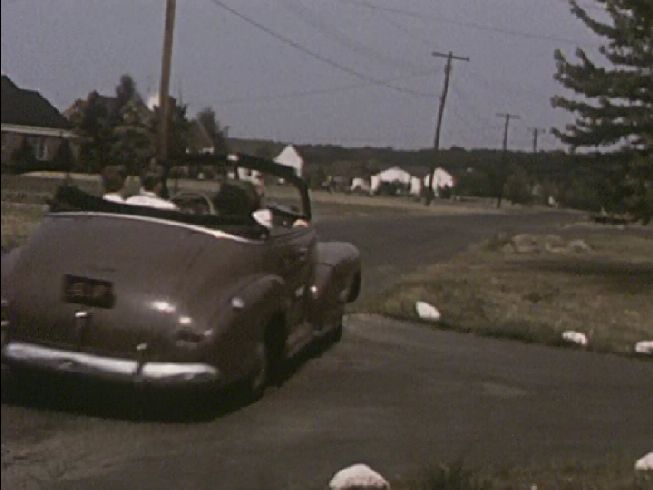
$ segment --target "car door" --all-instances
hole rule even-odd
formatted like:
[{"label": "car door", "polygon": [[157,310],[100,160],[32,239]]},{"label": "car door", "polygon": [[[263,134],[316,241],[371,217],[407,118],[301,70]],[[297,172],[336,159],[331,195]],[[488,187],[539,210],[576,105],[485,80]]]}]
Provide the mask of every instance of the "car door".
[{"label": "car door", "polygon": [[274,259],[277,264],[277,272],[283,277],[285,284],[285,296],[288,300],[288,308],[286,312],[287,334],[287,354],[291,356],[312,340],[313,333],[311,326],[306,320],[308,296],[312,277],[315,254],[316,234],[312,226],[286,228],[280,227],[273,230],[270,237]]}]

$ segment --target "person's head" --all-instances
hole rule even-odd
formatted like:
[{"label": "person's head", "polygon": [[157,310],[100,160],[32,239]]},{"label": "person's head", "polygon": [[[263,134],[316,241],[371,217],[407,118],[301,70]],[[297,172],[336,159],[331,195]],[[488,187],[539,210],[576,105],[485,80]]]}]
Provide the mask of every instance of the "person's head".
[{"label": "person's head", "polygon": [[124,166],[119,166],[116,165],[112,166],[107,166],[102,170],[101,177],[102,183],[105,193],[119,193],[123,188],[126,177],[126,170]]},{"label": "person's head", "polygon": [[162,191],[163,187],[163,174],[160,167],[154,167],[152,168],[148,168],[141,176],[141,184],[142,188],[146,191],[155,193],[156,195],[160,195]]},{"label": "person's head", "polygon": [[242,181],[231,181],[223,184],[214,199],[214,204],[223,214],[230,215],[248,215],[260,208],[261,204],[260,197],[250,182]]}]

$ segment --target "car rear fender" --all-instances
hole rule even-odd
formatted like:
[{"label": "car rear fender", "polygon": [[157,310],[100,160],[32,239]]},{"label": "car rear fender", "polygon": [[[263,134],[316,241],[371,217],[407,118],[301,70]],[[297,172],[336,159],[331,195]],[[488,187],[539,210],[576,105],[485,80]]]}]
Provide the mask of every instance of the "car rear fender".
[{"label": "car rear fender", "polygon": [[[273,324],[275,328],[284,329],[286,324],[279,318],[284,318],[289,304],[289,299],[284,297],[284,281],[280,276],[272,274],[262,274],[246,278],[233,289],[233,293],[216,313],[214,323],[216,327],[216,359],[222,372],[232,379],[236,379],[251,372],[256,368],[258,362],[257,353],[258,346],[265,336],[267,327]],[[278,335],[284,336],[286,332],[280,331]]]},{"label": "car rear fender", "polygon": [[326,242],[317,245],[317,256],[315,272],[315,279],[314,298],[324,301],[328,298],[324,296],[330,296],[329,301],[352,302],[356,300],[359,294],[361,285],[361,265],[360,254],[357,248],[350,243],[336,242]]}]

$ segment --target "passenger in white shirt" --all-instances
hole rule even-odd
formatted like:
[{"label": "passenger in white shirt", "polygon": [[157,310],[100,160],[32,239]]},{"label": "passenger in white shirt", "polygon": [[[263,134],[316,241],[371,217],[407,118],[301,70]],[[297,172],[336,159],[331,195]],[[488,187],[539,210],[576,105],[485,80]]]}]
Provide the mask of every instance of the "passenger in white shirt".
[{"label": "passenger in white shirt", "polygon": [[126,178],[126,170],[124,166],[107,166],[102,170],[101,177],[104,192],[103,199],[114,202],[121,203],[125,202],[122,192]]},{"label": "passenger in white shirt", "polygon": [[154,170],[148,170],[141,178],[141,186],[139,194],[129,197],[125,202],[128,204],[154,207],[155,208],[173,210],[178,210],[176,205],[160,196],[163,189],[163,181],[161,172]]}]

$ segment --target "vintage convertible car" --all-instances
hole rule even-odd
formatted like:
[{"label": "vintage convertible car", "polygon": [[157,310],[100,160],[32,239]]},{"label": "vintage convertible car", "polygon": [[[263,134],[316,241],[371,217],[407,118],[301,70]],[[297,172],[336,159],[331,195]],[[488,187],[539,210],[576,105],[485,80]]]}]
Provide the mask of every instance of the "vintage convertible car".
[{"label": "vintage convertible car", "polygon": [[[272,223],[265,225],[253,218],[243,182],[220,181],[218,194],[183,190],[176,199],[180,212],[109,202],[70,186],[61,186],[45,219],[26,244],[2,257],[2,312],[3,330],[2,361],[14,371],[49,372],[159,385],[204,385],[223,386],[241,382],[252,396],[258,396],[289,359],[319,339],[335,341],[341,337],[344,304],[355,300],[360,290],[361,267],[358,249],[347,243],[318,243],[311,221],[311,210],[307,187],[292,169],[261,159],[233,154],[228,159],[242,169],[285,181],[279,203],[268,197],[265,206]],[[283,202],[291,188],[299,196],[295,207]]]}]

